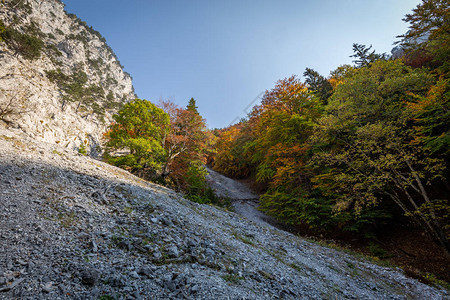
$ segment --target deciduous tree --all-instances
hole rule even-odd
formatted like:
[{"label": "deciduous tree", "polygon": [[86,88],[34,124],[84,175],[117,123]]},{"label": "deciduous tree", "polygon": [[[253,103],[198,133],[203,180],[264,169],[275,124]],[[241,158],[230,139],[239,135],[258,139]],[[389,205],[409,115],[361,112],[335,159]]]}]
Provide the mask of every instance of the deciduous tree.
[{"label": "deciduous tree", "polygon": [[[330,99],[330,103],[327,107],[328,114],[319,121],[320,126],[316,128],[316,142],[324,150],[317,152],[313,164],[330,172],[318,175],[315,180],[318,188],[326,189],[326,185],[333,189],[333,195],[336,199],[335,212],[353,210],[357,215],[366,207],[377,207],[386,197],[392,201],[408,215],[413,217],[437,241],[448,250],[449,245],[440,218],[435,209],[436,205],[442,205],[439,196],[431,192],[433,184],[442,179],[444,163],[441,159],[432,156],[417,139],[417,132],[413,126],[414,116],[406,104],[418,97],[424,95],[433,82],[433,77],[422,70],[414,70],[397,61],[379,61],[373,63],[370,68],[362,68],[338,87]],[[421,208],[427,207],[427,213]]]},{"label": "deciduous tree", "polygon": [[136,172],[143,177],[152,178],[165,162],[166,152],[164,147],[166,138],[169,131],[169,115],[149,101],[145,100],[137,99],[126,104],[117,114],[113,116],[114,120],[106,134],[107,142],[106,144],[109,161],[116,165],[121,166]]}]

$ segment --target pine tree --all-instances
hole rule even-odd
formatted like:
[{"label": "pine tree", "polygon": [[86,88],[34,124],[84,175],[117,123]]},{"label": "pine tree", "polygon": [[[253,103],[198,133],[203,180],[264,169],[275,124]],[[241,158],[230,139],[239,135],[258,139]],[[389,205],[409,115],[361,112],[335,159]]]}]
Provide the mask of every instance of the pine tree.
[{"label": "pine tree", "polygon": [[199,113],[197,109],[198,107],[196,106],[196,102],[194,98],[192,98],[189,100],[189,104],[187,106],[187,110],[196,114],[199,115]]}]

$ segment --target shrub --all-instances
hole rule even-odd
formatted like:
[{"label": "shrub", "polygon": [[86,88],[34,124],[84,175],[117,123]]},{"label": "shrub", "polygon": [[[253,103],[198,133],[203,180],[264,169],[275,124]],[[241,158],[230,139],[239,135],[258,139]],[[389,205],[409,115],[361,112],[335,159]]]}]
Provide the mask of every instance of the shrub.
[{"label": "shrub", "polygon": [[190,200],[198,203],[205,204],[220,204],[220,200],[218,198],[215,194],[211,187],[208,186],[206,179],[207,171],[200,161],[193,161],[190,166],[187,172],[186,177],[187,189],[187,193],[186,197]]},{"label": "shrub", "polygon": [[78,151],[79,153],[85,156],[87,155],[87,152],[86,147],[84,143],[81,143],[79,148]]},{"label": "shrub", "polygon": [[47,44],[46,47],[46,53],[51,57],[57,57],[62,56],[62,54],[60,50],[53,44]]},{"label": "shrub", "polygon": [[31,14],[32,10],[32,8],[28,1],[20,0],[11,0],[6,2],[10,7],[23,10],[26,14]]},{"label": "shrub", "polygon": [[22,55],[26,59],[34,60],[40,57],[42,49],[44,45],[43,41],[36,37],[31,35],[23,34],[16,30],[9,27],[5,28],[3,24],[0,25],[3,26],[3,30],[0,30],[0,39],[4,40],[16,53]]}]

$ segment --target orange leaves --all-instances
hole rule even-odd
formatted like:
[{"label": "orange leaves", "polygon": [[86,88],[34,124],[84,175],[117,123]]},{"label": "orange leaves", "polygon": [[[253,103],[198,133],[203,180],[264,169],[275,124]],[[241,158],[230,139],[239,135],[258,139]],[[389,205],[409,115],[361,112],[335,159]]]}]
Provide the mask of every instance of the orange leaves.
[{"label": "orange leaves", "polygon": [[303,157],[309,147],[299,145],[295,145],[288,147],[282,143],[278,143],[269,149],[267,154],[267,158],[270,163],[271,167],[274,168],[275,172],[270,183],[271,187],[275,188],[281,186],[292,185],[299,177],[305,164],[303,160]]},{"label": "orange leaves", "polygon": [[312,94],[308,91],[307,87],[296,78],[296,76],[292,76],[278,81],[274,89],[266,92],[261,103],[261,111],[254,111],[260,115],[267,111],[274,110],[282,110],[286,111],[290,113],[302,113],[304,109],[304,104],[312,98]]},{"label": "orange leaves", "polygon": [[294,76],[278,81],[273,89],[266,92],[262,100],[261,105],[254,107],[248,120],[229,127],[219,132],[216,145],[217,149],[214,166],[216,170],[232,176],[241,176],[249,173],[250,168],[257,171],[256,178],[274,187],[281,186],[294,186],[302,176],[302,170],[306,153],[309,147],[306,141],[312,132],[313,120],[321,115],[320,100],[309,91],[305,85]]},{"label": "orange leaves", "polygon": [[333,78],[333,77],[328,80],[330,83],[333,89],[335,89],[341,82],[342,84],[342,80],[336,79],[338,78]]},{"label": "orange leaves", "polygon": [[205,163],[205,149],[208,143],[208,138],[206,128],[205,121],[191,105],[191,109],[184,109],[169,101],[161,101],[160,106],[170,115],[170,122],[167,134],[164,139],[164,148],[166,151],[165,163],[162,172],[164,176],[169,176],[179,189],[186,190],[186,176],[189,166],[193,162]]}]

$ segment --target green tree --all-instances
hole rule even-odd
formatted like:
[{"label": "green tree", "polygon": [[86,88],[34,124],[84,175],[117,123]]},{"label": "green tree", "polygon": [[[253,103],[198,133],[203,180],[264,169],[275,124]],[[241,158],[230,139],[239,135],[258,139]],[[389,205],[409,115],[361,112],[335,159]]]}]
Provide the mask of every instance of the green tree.
[{"label": "green tree", "polygon": [[357,58],[353,61],[358,68],[367,66],[376,61],[382,59],[387,59],[386,54],[376,54],[374,49],[371,53],[370,51],[372,47],[372,45],[368,47],[365,45],[354,43],[353,46],[353,50],[354,54],[349,57],[353,57]]},{"label": "green tree", "polygon": [[416,128],[419,135],[419,139],[425,143],[426,147],[430,149],[432,153],[440,156],[444,158],[448,164],[450,156],[450,79],[444,79],[442,75],[439,80],[429,90],[426,96],[417,96],[414,101],[408,103],[409,108],[413,111],[418,126]]},{"label": "green tree", "polygon": [[337,87],[327,107],[328,114],[320,120],[316,128],[315,143],[322,150],[317,152],[312,164],[318,167],[320,174],[314,179],[317,187],[327,191],[329,196],[334,197],[336,202],[334,210],[338,212],[352,211],[359,216],[365,209],[378,207],[384,200],[389,199],[394,203],[407,215],[413,217],[431,237],[448,250],[449,246],[444,230],[446,221],[438,211],[445,212],[439,207],[447,205],[440,199],[445,199],[445,195],[438,195],[433,189],[433,185],[443,180],[444,161],[433,156],[417,139],[418,135],[414,126],[414,113],[407,107],[407,102],[414,102],[417,97],[424,96],[434,81],[433,76],[422,70],[410,68],[398,61],[376,61],[369,67],[362,68]]},{"label": "green tree", "polygon": [[[168,134],[170,122],[168,114],[147,100],[137,99],[127,104],[113,117],[115,122],[110,126],[109,130],[106,134],[107,141],[106,145],[107,149],[107,157],[108,161],[116,165],[124,167],[132,171],[137,172],[140,176],[150,178],[154,177],[164,162],[165,154],[164,144]],[[118,151],[124,151],[128,153],[124,155],[114,154]]]},{"label": "green tree", "polygon": [[188,105],[187,106],[187,110],[198,115],[199,115],[198,108],[196,105],[196,102],[194,98],[191,98],[189,101]]},{"label": "green tree", "polygon": [[448,0],[425,0],[415,8],[411,14],[407,14],[403,20],[410,24],[408,32],[400,36],[401,40],[399,43],[407,50],[407,62],[417,66],[426,65],[434,69],[437,68],[441,73],[448,74],[450,67],[450,23],[449,4]]},{"label": "green tree", "polygon": [[310,68],[306,68],[305,73],[304,71],[303,75],[305,78],[305,82],[308,86],[308,89],[312,91],[315,94],[321,99],[323,104],[327,104],[327,100],[331,95],[333,90],[332,86],[328,80],[316,71]]},{"label": "green tree", "polygon": [[[94,113],[99,116],[103,116],[106,107],[108,107],[115,103],[111,100],[112,95],[111,91],[105,99],[105,93],[102,87],[94,84],[88,85],[88,75],[78,66],[71,75],[65,75],[60,68],[53,70],[46,71],[46,75],[50,81],[56,83],[62,92],[62,106],[61,108],[63,111],[68,103],[76,103],[76,112],[82,111],[89,114],[90,113]],[[101,104],[101,101],[106,99],[107,101]]]},{"label": "green tree", "polygon": [[325,226],[331,219],[331,206],[310,195],[309,169],[304,166],[309,157],[310,146],[307,141],[312,133],[316,120],[320,117],[323,110],[319,99],[302,83],[294,76],[293,76],[279,81],[273,89],[265,93],[260,106],[254,109],[248,122],[251,127],[251,134],[252,138],[247,140],[247,144],[242,147],[251,159],[251,163],[256,167],[256,179],[261,183],[265,183],[268,188],[267,192],[261,197],[260,208],[269,214],[287,223],[296,224],[306,224],[312,227]]}]

